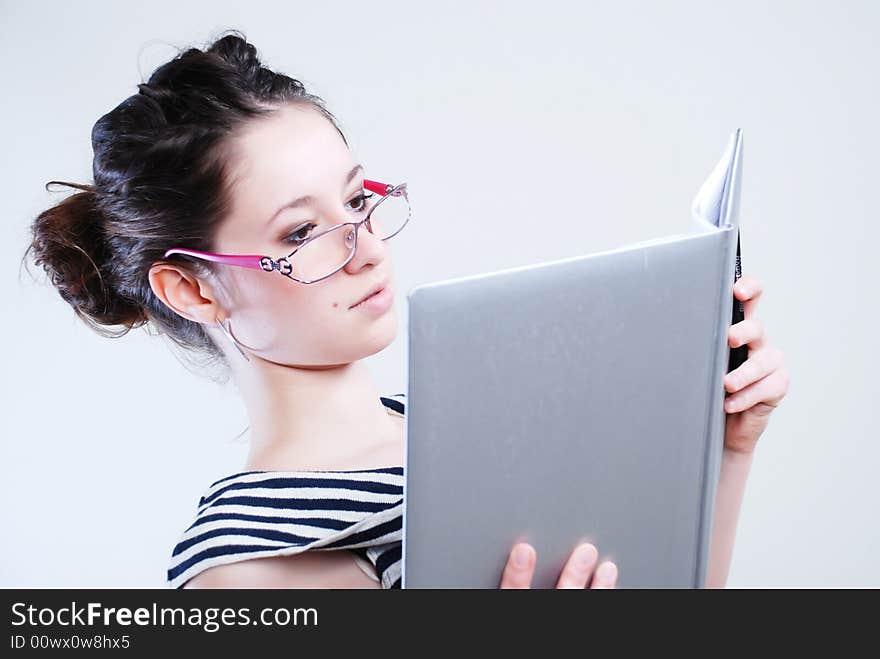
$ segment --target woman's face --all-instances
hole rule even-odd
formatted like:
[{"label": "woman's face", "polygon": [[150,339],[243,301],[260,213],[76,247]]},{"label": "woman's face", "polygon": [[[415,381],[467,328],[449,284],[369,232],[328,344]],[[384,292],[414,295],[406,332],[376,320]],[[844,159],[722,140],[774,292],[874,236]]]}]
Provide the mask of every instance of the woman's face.
[{"label": "woman's face", "polygon": [[[215,247],[218,253],[266,255],[274,259],[290,254],[309,230],[299,230],[306,222],[314,222],[323,228],[364,218],[355,212],[363,206],[363,172],[331,122],[311,106],[287,105],[269,117],[254,122],[234,140],[234,163],[231,213],[218,229]],[[352,306],[380,283],[386,282],[393,296],[394,281],[388,241],[381,241],[362,224],[358,231],[356,252],[350,261],[334,275],[311,284],[301,284],[275,271],[267,272],[232,266],[217,267],[224,294],[223,302],[233,335],[249,352],[269,361],[292,365],[315,366],[349,363],[380,351],[394,340],[398,328],[394,303],[386,312]],[[306,194],[313,198],[308,203],[277,212],[290,202]]]}]

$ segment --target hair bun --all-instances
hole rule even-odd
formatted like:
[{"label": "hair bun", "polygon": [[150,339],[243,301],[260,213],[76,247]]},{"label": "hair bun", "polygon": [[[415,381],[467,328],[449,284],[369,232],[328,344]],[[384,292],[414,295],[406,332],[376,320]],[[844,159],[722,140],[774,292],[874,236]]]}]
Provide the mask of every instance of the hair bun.
[{"label": "hair bun", "polygon": [[[96,186],[87,186],[59,181],[51,181],[45,185],[56,183],[84,190],[68,197],[56,205],[42,212],[33,223],[32,231],[33,239],[27,251],[34,252],[34,264],[42,266],[63,299],[70,304],[76,313],[102,335],[117,336],[125,333],[144,318],[139,306],[118,295],[113,286],[112,269],[107,262],[107,247],[103,234],[101,218],[96,201],[101,192]],[[124,326],[121,331],[106,331],[107,326]]]}]

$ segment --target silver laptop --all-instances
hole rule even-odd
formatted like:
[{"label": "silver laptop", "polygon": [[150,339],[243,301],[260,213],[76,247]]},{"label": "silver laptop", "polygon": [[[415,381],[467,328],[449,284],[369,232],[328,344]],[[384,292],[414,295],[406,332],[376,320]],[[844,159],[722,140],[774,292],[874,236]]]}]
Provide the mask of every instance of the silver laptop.
[{"label": "silver laptop", "polygon": [[402,588],[497,588],[512,545],[521,540],[533,544],[538,555],[532,588],[554,588],[565,561],[578,543],[589,540],[599,549],[599,561],[613,560],[619,568],[618,588],[704,587],[724,429],[723,382],[728,362],[727,332],[731,323],[743,138],[739,129],[691,205],[690,232],[594,254],[423,285],[408,292],[409,334]]}]

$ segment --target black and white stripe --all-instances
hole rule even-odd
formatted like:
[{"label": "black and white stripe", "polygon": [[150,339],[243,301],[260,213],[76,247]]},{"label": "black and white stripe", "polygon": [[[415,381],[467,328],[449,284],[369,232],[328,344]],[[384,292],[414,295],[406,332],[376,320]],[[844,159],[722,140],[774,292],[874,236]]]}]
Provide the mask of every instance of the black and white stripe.
[{"label": "black and white stripe", "polygon": [[[404,470],[402,465],[376,469],[335,471],[253,471],[237,473],[213,482],[199,501],[194,521],[184,532],[173,550],[167,574],[167,586],[179,588],[195,575],[210,567],[253,558],[296,554],[308,550],[327,550],[350,549],[374,565],[382,588],[400,588]],[[379,397],[383,404],[394,413],[405,414],[405,393]]]}]

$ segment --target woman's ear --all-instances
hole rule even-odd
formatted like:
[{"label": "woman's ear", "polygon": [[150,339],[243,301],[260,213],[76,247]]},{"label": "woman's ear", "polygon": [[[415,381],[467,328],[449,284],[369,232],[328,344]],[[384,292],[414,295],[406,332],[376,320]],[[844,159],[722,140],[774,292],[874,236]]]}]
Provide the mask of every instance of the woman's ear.
[{"label": "woman's ear", "polygon": [[214,287],[203,278],[197,277],[183,267],[166,263],[157,263],[152,266],[148,274],[149,283],[155,295],[168,307],[181,316],[195,322],[212,325],[216,322],[216,318],[222,314],[222,306]]}]

